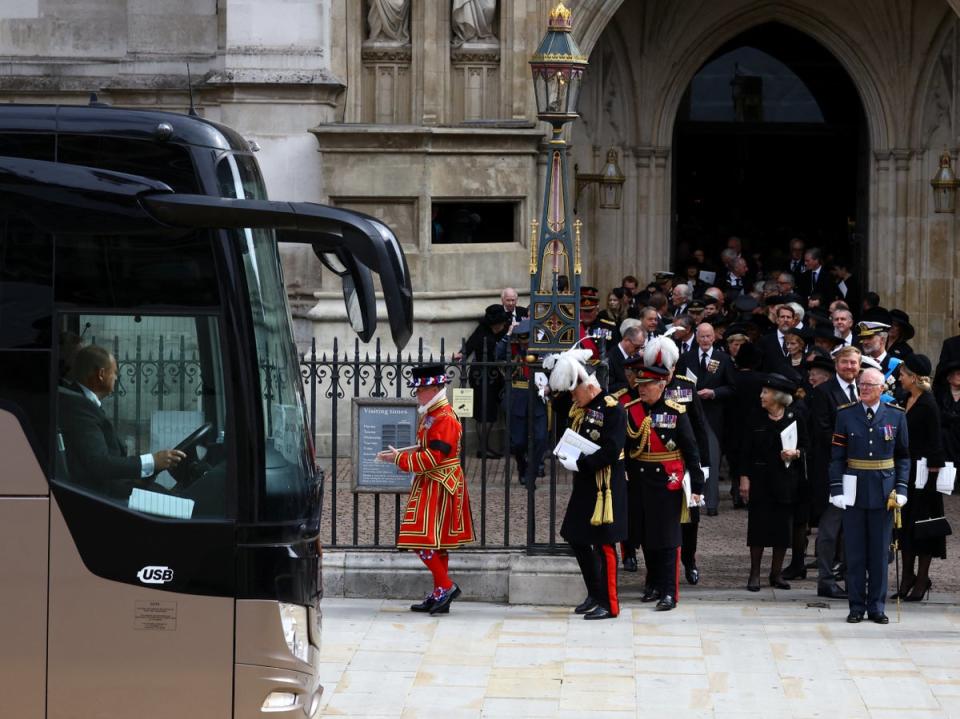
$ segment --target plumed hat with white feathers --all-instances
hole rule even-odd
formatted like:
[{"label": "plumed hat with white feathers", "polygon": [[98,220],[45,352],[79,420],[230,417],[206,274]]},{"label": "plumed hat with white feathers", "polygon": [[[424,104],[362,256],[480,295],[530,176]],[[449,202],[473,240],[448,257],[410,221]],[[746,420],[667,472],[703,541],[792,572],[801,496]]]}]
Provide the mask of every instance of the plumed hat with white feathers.
[{"label": "plumed hat with white feathers", "polygon": [[550,373],[549,383],[552,390],[556,392],[571,391],[581,382],[595,383],[596,379],[586,365],[592,356],[592,351],[588,349],[574,348],[561,353],[547,356],[543,361],[543,365]]},{"label": "plumed hat with white feathers", "polygon": [[675,342],[666,335],[662,335],[647,340],[644,347],[644,365],[648,367],[658,366],[662,366],[671,371],[674,369],[679,357],[679,350]]}]

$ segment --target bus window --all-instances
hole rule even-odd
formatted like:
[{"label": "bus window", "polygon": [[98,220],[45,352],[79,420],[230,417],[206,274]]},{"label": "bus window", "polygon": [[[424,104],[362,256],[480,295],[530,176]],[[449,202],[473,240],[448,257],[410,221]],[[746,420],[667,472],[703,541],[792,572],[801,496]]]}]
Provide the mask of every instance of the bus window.
[{"label": "bus window", "polygon": [[209,233],[198,232],[179,239],[82,237],[58,237],[56,260],[56,301],[59,306],[65,305],[102,308],[171,307],[218,308],[220,304],[216,268]]},{"label": "bus window", "polygon": [[41,132],[33,133],[23,132],[15,133],[0,133],[0,156],[51,161],[55,161],[55,140],[52,132]]},{"label": "bus window", "polygon": [[308,431],[299,362],[289,323],[289,311],[275,241],[271,233],[260,230],[245,230],[243,260],[255,331],[256,351],[260,372],[260,390],[264,419],[265,441],[265,483],[259,493],[259,519],[270,521],[289,521],[309,518],[316,508],[311,505],[317,496],[312,445]]},{"label": "bus window", "polygon": [[86,166],[143,176],[145,168],[149,168],[149,177],[167,184],[177,192],[193,193],[201,191],[188,150],[176,144],[158,142],[153,139],[143,140],[84,134],[74,135],[60,134],[57,141],[57,158],[59,162]]},{"label": "bus window", "polygon": [[[50,418],[49,385],[51,350],[53,275],[53,238],[39,232],[29,224],[0,212],[0,369],[0,409],[14,412],[26,424],[24,428],[41,468],[47,469],[49,461],[49,430]],[[0,494],[4,493],[5,484],[0,478]]]},{"label": "bus window", "polygon": [[[180,518],[214,519],[227,517],[227,455],[224,444],[227,412],[217,319],[209,316],[159,316],[81,313],[60,315],[64,333],[82,328],[85,344],[76,355],[70,375],[62,381],[57,393],[57,426],[65,462],[57,464],[57,479],[92,492],[105,499],[145,513]],[[177,468],[159,472],[157,452],[172,448],[182,449],[188,456]]]}]

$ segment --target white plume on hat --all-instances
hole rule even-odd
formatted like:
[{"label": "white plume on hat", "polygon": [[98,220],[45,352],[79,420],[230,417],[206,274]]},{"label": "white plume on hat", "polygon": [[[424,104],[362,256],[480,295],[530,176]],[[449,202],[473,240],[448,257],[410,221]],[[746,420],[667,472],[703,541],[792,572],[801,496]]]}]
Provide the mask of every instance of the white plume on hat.
[{"label": "white plume on hat", "polygon": [[587,372],[585,364],[592,356],[592,350],[574,348],[558,354],[552,354],[544,359],[543,365],[550,373],[549,383],[552,390],[556,392],[571,391],[581,382],[597,382],[596,378]]},{"label": "white plume on hat", "polygon": [[644,347],[644,365],[648,367],[660,365],[671,371],[673,370],[679,358],[679,350],[677,346],[669,337],[663,336],[660,336],[647,340]]}]

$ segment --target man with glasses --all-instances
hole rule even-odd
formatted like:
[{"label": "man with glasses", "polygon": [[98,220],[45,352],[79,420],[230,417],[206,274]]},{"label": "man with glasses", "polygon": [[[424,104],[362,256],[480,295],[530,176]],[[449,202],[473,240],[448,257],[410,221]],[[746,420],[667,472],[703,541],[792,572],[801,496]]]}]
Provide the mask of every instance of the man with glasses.
[{"label": "man with glasses", "polygon": [[[889,621],[884,612],[887,589],[888,546],[892,529],[892,514],[887,507],[888,498],[893,492],[898,508],[906,504],[910,464],[907,423],[903,409],[897,405],[880,401],[885,377],[878,369],[865,369],[858,382],[859,401],[839,409],[833,436],[830,481],[831,504],[842,512],[849,611],[847,623],[859,623],[865,614],[873,622],[886,625]],[[844,480],[853,477],[856,491],[853,497],[844,495]]]}]

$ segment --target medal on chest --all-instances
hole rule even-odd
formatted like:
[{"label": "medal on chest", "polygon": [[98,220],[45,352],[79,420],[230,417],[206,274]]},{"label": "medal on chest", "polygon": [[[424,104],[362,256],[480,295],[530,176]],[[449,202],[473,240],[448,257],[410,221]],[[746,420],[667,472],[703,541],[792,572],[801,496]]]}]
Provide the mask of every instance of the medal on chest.
[{"label": "medal on chest", "polygon": [[654,413],[652,416],[652,423],[655,428],[671,429],[675,429],[677,425],[677,415],[666,413]]},{"label": "medal on chest", "polygon": [[597,410],[587,409],[584,416],[585,421],[582,429],[584,434],[594,441],[598,440],[600,436],[600,429],[603,425],[604,421],[604,416],[602,412]]},{"label": "medal on chest", "polygon": [[693,390],[689,388],[677,387],[679,388],[672,388],[667,390],[667,399],[682,403],[689,403],[693,401]]},{"label": "medal on chest", "polygon": [[889,441],[893,440],[894,436],[894,428],[891,424],[887,424],[882,427],[883,435],[885,440]]},{"label": "medal on chest", "polygon": [[433,424],[436,419],[432,416],[428,416],[424,418],[423,425],[423,429],[429,429]]},{"label": "medal on chest", "polygon": [[719,366],[719,361],[715,359],[710,359],[707,364],[707,371],[711,373],[715,373]]}]

